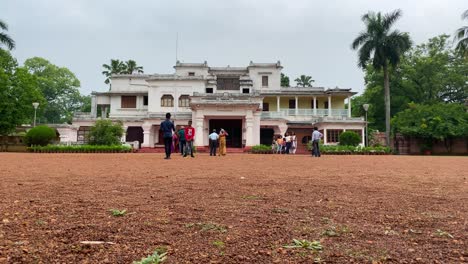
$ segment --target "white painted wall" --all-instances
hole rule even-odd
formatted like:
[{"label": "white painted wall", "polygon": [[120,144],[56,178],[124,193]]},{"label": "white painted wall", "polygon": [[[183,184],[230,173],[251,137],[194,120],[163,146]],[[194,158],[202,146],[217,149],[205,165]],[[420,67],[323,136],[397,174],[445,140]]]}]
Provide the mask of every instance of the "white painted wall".
[{"label": "white painted wall", "polygon": [[[182,95],[188,95],[192,96],[194,92],[204,93],[205,89],[205,80],[192,80],[188,81],[150,81],[151,86],[148,93],[149,99],[148,112],[189,112],[191,111],[189,107],[179,107],[179,97]],[[161,97],[166,94],[172,95],[174,98],[174,107],[161,107]]]},{"label": "white painted wall", "polygon": [[[250,67],[248,68],[249,72],[249,75],[253,82],[253,89],[256,90],[268,89],[271,90],[276,90],[280,89],[281,85],[281,69],[280,69],[273,66],[271,67]],[[268,87],[262,87],[262,76],[268,76]]]},{"label": "white painted wall", "polygon": [[195,76],[205,76],[205,78],[208,74],[208,68],[206,67],[181,67],[179,66],[174,69],[176,69],[175,74],[181,76],[189,76],[189,72],[194,72],[195,74]]}]

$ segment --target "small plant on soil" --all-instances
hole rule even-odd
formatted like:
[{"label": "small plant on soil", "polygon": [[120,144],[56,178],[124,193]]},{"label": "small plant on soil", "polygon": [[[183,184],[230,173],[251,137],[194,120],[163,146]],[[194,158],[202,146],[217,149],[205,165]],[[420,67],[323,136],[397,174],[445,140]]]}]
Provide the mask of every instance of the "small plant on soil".
[{"label": "small plant on soil", "polygon": [[225,244],[224,242],[220,241],[214,241],[212,244],[217,247],[221,249],[224,248]]},{"label": "small plant on soil", "polygon": [[190,228],[195,227],[199,229],[201,231],[215,231],[223,233],[228,231],[227,230],[226,226],[221,225],[214,223],[189,223],[191,224],[186,224],[185,227]]},{"label": "small plant on soil", "polygon": [[332,226],[324,230],[321,234],[322,236],[335,237],[339,236],[343,234],[351,232],[350,228],[348,226],[344,225],[342,226]]},{"label": "small plant on soil", "polygon": [[438,229],[437,229],[435,233],[437,235],[441,237],[455,238],[452,236],[454,235],[452,235],[449,233],[445,231]]},{"label": "small plant on soil", "polygon": [[303,240],[293,239],[293,244],[284,246],[284,248],[300,248],[312,250],[316,251],[320,251],[324,248],[323,247],[319,241],[315,241]]},{"label": "small plant on soil", "polygon": [[225,243],[222,241],[215,241],[211,244],[213,245],[219,249],[220,251],[220,255],[224,255],[224,253]]},{"label": "small plant on soil", "polygon": [[158,264],[164,262],[166,259],[167,252],[162,253],[158,253],[156,250],[152,255],[150,255],[145,258],[143,258],[139,261],[134,261],[133,264]]},{"label": "small plant on soil", "polygon": [[112,215],[112,216],[119,217],[124,216],[127,212],[127,210],[126,209],[122,210],[115,209],[111,209],[110,211]]},{"label": "small plant on soil", "polygon": [[262,199],[262,197],[254,195],[246,195],[242,196],[242,199],[249,200],[258,200]]}]

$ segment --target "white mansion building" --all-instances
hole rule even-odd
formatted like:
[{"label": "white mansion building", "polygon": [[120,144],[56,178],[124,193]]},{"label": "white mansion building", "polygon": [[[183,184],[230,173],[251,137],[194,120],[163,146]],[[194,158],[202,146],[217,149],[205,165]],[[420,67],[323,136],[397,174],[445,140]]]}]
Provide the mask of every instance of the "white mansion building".
[{"label": "white mansion building", "polygon": [[274,135],[283,135],[287,132],[295,132],[298,139],[298,147],[302,149],[309,139],[315,125],[324,133],[324,144],[335,144],[340,133],[347,130],[352,130],[360,134],[364,144],[364,119],[351,117],[350,103],[346,110],[344,101],[350,102],[350,97],[355,94],[351,89],[312,87],[281,87],[281,63],[251,63],[246,67],[209,67],[207,63],[184,63],[176,62],[175,74],[145,74],[115,75],[111,77],[112,88],[106,92],[92,92],[92,113],[75,113],[73,124],[67,127],[57,128],[62,142],[84,142],[90,127],[99,118],[108,118],[122,121],[126,134],[122,141],[132,142],[139,141],[142,148],[153,148],[163,144],[159,128],[167,112],[171,113],[176,126],[186,125],[191,119],[196,130],[195,145],[199,147],[208,147],[208,134],[214,129],[224,128],[229,134],[227,141],[228,147],[249,147],[260,144],[271,144]]}]

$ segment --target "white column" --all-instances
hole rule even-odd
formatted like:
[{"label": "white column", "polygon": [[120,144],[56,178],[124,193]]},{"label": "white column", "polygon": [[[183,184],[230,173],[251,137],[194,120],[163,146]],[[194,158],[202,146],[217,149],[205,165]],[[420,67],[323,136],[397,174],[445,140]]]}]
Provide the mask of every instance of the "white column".
[{"label": "white column", "polygon": [[313,113],[315,117],[317,114],[317,102],[316,98],[317,99],[315,95],[313,98],[313,110],[314,112]]},{"label": "white column", "polygon": [[96,95],[92,95],[91,98],[91,117],[97,117],[97,104]]},{"label": "white column", "polygon": [[101,105],[101,118],[106,119],[107,117],[107,106],[103,105],[102,107]]},{"label": "white column", "polygon": [[254,112],[253,116],[253,145],[259,145],[260,143],[260,130],[261,116],[261,112]]},{"label": "white column", "polygon": [[297,117],[298,113],[298,96],[295,96],[295,114]]},{"label": "white column", "polygon": [[323,139],[324,137],[324,144],[327,144],[328,143],[327,138],[327,130],[328,129],[324,128]]},{"label": "white column", "polygon": [[204,129],[203,125],[204,117],[202,114],[201,118],[199,115],[195,120],[195,122],[194,126],[196,130],[195,131],[195,146],[199,147],[203,147],[204,145]]},{"label": "white column", "polygon": [[245,121],[246,125],[246,146],[250,147],[253,146],[253,118],[251,117],[247,117]]},{"label": "white column", "polygon": [[348,117],[351,117],[351,98],[352,97],[348,96]]},{"label": "white column", "polygon": [[128,126],[123,126],[123,134],[121,138],[121,142],[124,142],[122,143],[126,142],[126,137]]},{"label": "white column", "polygon": [[332,112],[331,101],[331,95],[329,95],[328,98],[328,116],[332,116]]},{"label": "white column", "polygon": [[280,112],[280,98],[281,97],[277,96],[277,112]]},{"label": "white column", "polygon": [[153,147],[150,144],[150,137],[152,125],[147,123],[146,123],[142,125],[143,133],[143,143],[140,145],[143,147]]}]

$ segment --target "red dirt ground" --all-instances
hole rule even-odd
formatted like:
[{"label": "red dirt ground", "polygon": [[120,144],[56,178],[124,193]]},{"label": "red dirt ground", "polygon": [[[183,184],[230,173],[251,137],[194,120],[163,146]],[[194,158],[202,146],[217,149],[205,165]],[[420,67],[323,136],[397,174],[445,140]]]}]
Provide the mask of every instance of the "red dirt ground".
[{"label": "red dirt ground", "polygon": [[[156,248],[165,248],[168,253],[167,263],[348,263],[462,263],[468,260],[468,234],[468,157],[373,156],[325,156],[317,160],[309,156],[234,154],[223,157],[211,157],[203,153],[193,159],[175,156],[170,160],[163,160],[163,154],[0,154],[0,263],[131,263],[154,252]],[[319,240],[324,247],[321,253],[303,249],[287,249],[282,246],[292,243],[293,239]],[[84,245],[79,243],[86,240],[115,242],[113,245]],[[127,209],[129,213],[122,217],[111,216],[110,209]]]}]

